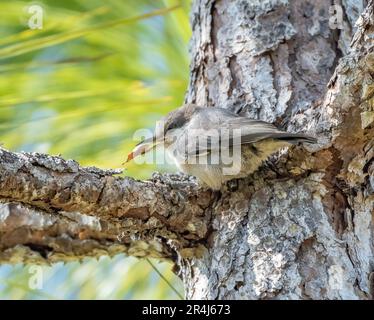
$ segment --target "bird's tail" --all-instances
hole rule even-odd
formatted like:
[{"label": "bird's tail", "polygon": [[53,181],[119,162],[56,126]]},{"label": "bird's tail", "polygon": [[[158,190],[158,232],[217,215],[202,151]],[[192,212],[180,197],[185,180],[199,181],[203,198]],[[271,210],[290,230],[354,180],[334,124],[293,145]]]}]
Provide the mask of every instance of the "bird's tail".
[{"label": "bird's tail", "polygon": [[272,136],[272,138],[279,140],[287,141],[289,143],[293,144],[297,144],[301,142],[310,143],[315,144],[313,143],[317,143],[317,139],[311,136],[304,134],[300,133],[296,133],[280,132],[282,133],[277,133]]}]

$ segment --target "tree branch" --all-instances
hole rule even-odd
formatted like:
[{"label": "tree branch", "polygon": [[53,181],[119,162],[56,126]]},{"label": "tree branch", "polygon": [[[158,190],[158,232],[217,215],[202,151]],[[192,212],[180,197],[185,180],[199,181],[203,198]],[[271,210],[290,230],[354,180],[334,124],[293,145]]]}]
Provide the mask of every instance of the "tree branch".
[{"label": "tree branch", "polygon": [[3,203],[0,208],[0,261],[26,261],[35,259],[51,261],[76,259],[89,255],[114,254],[121,252],[136,256],[150,256],[170,259],[175,257],[175,249],[191,255],[195,246],[207,236],[210,215],[207,210],[214,199],[212,192],[199,190],[193,179],[175,175],[155,175],[151,181],[139,181],[129,178],[114,177],[121,171],[115,170],[103,170],[95,168],[82,168],[74,161],[36,153],[14,153],[0,148],[0,198]]}]

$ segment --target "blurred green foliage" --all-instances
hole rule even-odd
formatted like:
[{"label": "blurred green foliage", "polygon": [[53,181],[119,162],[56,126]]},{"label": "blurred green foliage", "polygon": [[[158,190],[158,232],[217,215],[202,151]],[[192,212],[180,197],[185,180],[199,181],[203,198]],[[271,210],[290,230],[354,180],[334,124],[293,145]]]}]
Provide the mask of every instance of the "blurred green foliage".
[{"label": "blurred green foliage", "polygon": [[[182,103],[188,80],[188,61],[187,48],[190,32],[188,17],[190,1],[164,0],[81,0],[9,1],[1,0],[0,6],[0,142],[8,149],[18,151],[37,151],[52,154],[60,154],[65,158],[72,158],[84,165],[113,168],[120,167],[134,144],[132,137],[135,130],[142,128],[152,128],[154,122],[164,114]],[[179,298],[170,287],[152,268],[146,261],[120,255],[112,259],[88,260],[81,263],[58,264],[50,267],[43,267],[43,288],[39,290],[30,289],[30,266],[0,266],[0,299],[54,299],[152,299]],[[43,28],[32,30],[28,27],[29,13],[28,8],[35,3],[43,8]],[[152,165],[142,165],[130,164],[124,174],[140,178],[148,178],[155,169]],[[168,263],[156,264],[162,274],[179,292],[183,292],[181,282],[172,273]]]}]

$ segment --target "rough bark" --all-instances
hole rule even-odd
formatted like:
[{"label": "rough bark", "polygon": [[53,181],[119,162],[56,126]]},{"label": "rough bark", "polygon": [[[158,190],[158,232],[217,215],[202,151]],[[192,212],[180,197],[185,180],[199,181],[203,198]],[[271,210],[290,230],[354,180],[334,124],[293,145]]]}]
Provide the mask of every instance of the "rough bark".
[{"label": "rough bark", "polygon": [[194,2],[192,17],[193,36],[191,46],[192,59],[190,85],[186,101],[208,106],[221,106],[249,116],[276,123],[291,131],[309,131],[319,138],[319,146],[307,150],[291,150],[287,157],[281,156],[272,169],[265,166],[251,178],[240,181],[236,192],[224,193],[214,207],[209,250],[202,259],[193,259],[183,271],[188,298],[227,299],[364,299],[372,297],[372,274],[374,267],[373,212],[374,208],[373,117],[373,1],[371,1],[355,27],[354,22],[365,6],[364,1],[343,1],[344,22],[342,31],[328,28],[330,1],[269,0],[265,1],[220,1],[200,0]]},{"label": "rough bark", "polygon": [[162,176],[155,174],[152,181],[139,181],[129,178],[113,177],[121,170],[103,170],[95,168],[82,168],[73,160],[66,161],[59,157],[40,154],[19,154],[0,149],[0,200],[0,262],[46,262],[67,261],[88,256],[112,255],[121,252],[140,257],[149,256],[162,259],[174,259],[176,250],[185,257],[198,254],[200,243],[206,234],[209,226],[210,214],[210,205],[215,195],[209,191],[199,190],[194,180],[186,176],[168,175]]},{"label": "rough bark", "polygon": [[49,262],[123,252],[138,256],[151,256],[174,261],[185,284],[187,299],[369,299],[373,297],[374,246],[373,225],[374,208],[373,77],[374,67],[373,18],[374,2],[344,0],[340,2],[344,13],[343,30],[329,28],[331,2],[323,0],[249,0],[230,1],[195,0],[192,10],[191,75],[186,101],[209,107],[220,106],[248,116],[276,123],[290,131],[307,131],[319,137],[319,144],[312,148],[294,148],[280,153],[250,177],[237,181],[215,193],[199,188],[193,179],[179,175],[155,175],[152,180],[143,182],[112,176],[117,172],[79,167],[76,162],[38,154],[14,154],[3,149],[0,153],[0,261]]}]

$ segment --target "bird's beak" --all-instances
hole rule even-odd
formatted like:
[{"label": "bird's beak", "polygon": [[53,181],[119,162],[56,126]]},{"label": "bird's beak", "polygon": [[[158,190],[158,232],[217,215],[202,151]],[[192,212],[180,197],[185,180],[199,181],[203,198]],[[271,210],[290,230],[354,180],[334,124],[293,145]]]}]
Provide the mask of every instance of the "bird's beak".
[{"label": "bird's beak", "polygon": [[154,136],[153,136],[142,141],[136,145],[132,152],[128,154],[127,159],[124,163],[126,163],[132,160],[138,156],[146,153],[153,149],[156,145],[160,144],[163,140],[159,139],[158,139]]}]

